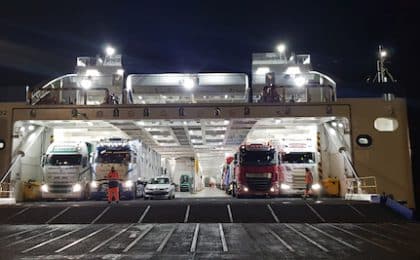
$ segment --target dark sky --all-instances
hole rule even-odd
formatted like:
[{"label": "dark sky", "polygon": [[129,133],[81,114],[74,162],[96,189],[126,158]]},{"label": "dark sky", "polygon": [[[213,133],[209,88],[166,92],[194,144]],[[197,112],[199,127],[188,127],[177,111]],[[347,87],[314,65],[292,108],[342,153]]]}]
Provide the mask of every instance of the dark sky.
[{"label": "dark sky", "polygon": [[[284,41],[294,52],[311,54],[314,68],[330,75],[338,81],[339,94],[351,94],[351,87],[356,87],[375,71],[375,52],[378,44],[384,45],[391,54],[391,71],[397,79],[404,80],[405,49],[415,28],[413,16],[416,1],[228,1],[155,1],[64,1],[26,1],[14,1],[1,7],[0,15],[0,87],[13,86],[35,85],[59,75],[73,71],[76,57],[84,55],[93,56],[101,52],[106,43],[114,44],[123,55],[124,63],[127,72],[145,73],[198,71],[249,72],[252,52],[272,51],[278,42]],[[345,91],[340,92],[340,85]]]}]

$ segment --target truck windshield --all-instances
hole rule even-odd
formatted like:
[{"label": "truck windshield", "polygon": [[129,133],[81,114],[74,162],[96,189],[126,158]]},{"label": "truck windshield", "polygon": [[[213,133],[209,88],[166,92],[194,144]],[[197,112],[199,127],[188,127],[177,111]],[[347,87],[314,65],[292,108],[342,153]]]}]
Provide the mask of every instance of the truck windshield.
[{"label": "truck windshield", "polygon": [[48,157],[47,164],[50,165],[57,166],[66,165],[64,166],[71,165],[81,165],[82,157],[80,154],[70,155],[59,155],[55,154],[53,155],[49,155]]},{"label": "truck windshield", "polygon": [[119,151],[113,150],[107,150],[103,149],[105,150],[98,150],[98,153],[95,161],[98,163],[129,163],[130,161],[130,152],[128,151],[123,151],[117,150]]},{"label": "truck windshield", "polygon": [[275,165],[276,163],[275,152],[273,151],[246,151],[239,156],[241,156],[240,161],[241,165],[248,166],[264,166]]},{"label": "truck windshield", "polygon": [[282,154],[281,159],[282,159],[282,163],[302,163],[300,164],[309,163],[315,163],[314,153],[310,152],[290,152],[292,153],[288,153]]},{"label": "truck windshield", "polygon": [[151,179],[149,183],[152,184],[169,184],[169,179],[167,178],[154,178],[152,179]]}]

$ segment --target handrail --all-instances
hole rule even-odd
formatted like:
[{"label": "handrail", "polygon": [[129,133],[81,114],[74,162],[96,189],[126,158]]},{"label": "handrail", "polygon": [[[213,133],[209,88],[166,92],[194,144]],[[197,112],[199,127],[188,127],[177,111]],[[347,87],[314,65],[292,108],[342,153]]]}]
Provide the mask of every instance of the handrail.
[{"label": "handrail", "polygon": [[[6,180],[11,173],[14,168],[17,164],[17,163],[24,155],[24,153],[23,152],[19,152],[18,154],[11,163],[8,168],[8,169],[0,181],[0,192],[13,192],[9,190],[4,190],[3,188]],[[10,185],[9,188],[10,190]]]},{"label": "handrail", "polygon": [[[48,94],[49,93],[45,91],[49,89],[47,88],[52,85],[56,82],[64,79],[77,76],[77,74],[67,74],[62,76],[61,76],[54,79],[48,82],[38,89],[33,92],[30,93],[30,97],[28,100],[31,105],[33,105],[40,101],[40,100]],[[33,100],[35,98],[37,99],[34,103]],[[42,93],[40,94],[36,95],[38,94],[36,93]],[[41,92],[44,91],[44,93]]]}]

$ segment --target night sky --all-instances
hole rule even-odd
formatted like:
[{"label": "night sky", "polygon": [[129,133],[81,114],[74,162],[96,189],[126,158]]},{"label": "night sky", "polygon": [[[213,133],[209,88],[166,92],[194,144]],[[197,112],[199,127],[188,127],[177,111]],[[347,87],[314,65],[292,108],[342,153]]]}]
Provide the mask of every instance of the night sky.
[{"label": "night sky", "polygon": [[398,94],[407,97],[410,114],[413,153],[415,157],[418,136],[414,136],[418,123],[415,115],[418,108],[418,81],[412,76],[418,74],[414,59],[417,47],[413,41],[419,30],[417,23],[418,9],[415,0],[385,1],[227,1],[81,1],[10,1],[1,5],[0,12],[0,89],[3,93],[0,97],[0,101],[24,100],[24,85],[32,87],[60,75],[73,72],[77,56],[94,56],[100,53],[106,44],[113,44],[123,56],[123,62],[127,73],[193,72],[251,72],[251,53],[273,51],[278,42],[285,42],[290,50],[303,54],[311,54],[314,68],[333,77],[337,82],[338,95],[342,97],[367,96],[372,95],[372,88],[364,84],[366,77],[374,75],[377,46],[382,43],[390,55],[388,67],[399,83]]}]

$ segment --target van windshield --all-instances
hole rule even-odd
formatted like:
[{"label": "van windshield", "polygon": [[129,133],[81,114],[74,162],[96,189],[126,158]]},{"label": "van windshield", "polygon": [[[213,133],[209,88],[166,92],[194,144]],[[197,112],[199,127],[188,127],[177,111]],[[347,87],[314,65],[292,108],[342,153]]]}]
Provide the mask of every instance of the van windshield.
[{"label": "van windshield", "polygon": [[55,154],[53,155],[49,155],[48,158],[47,163],[48,165],[59,166],[66,165],[64,166],[71,165],[81,165],[82,157],[80,154],[72,155],[59,155]]}]

